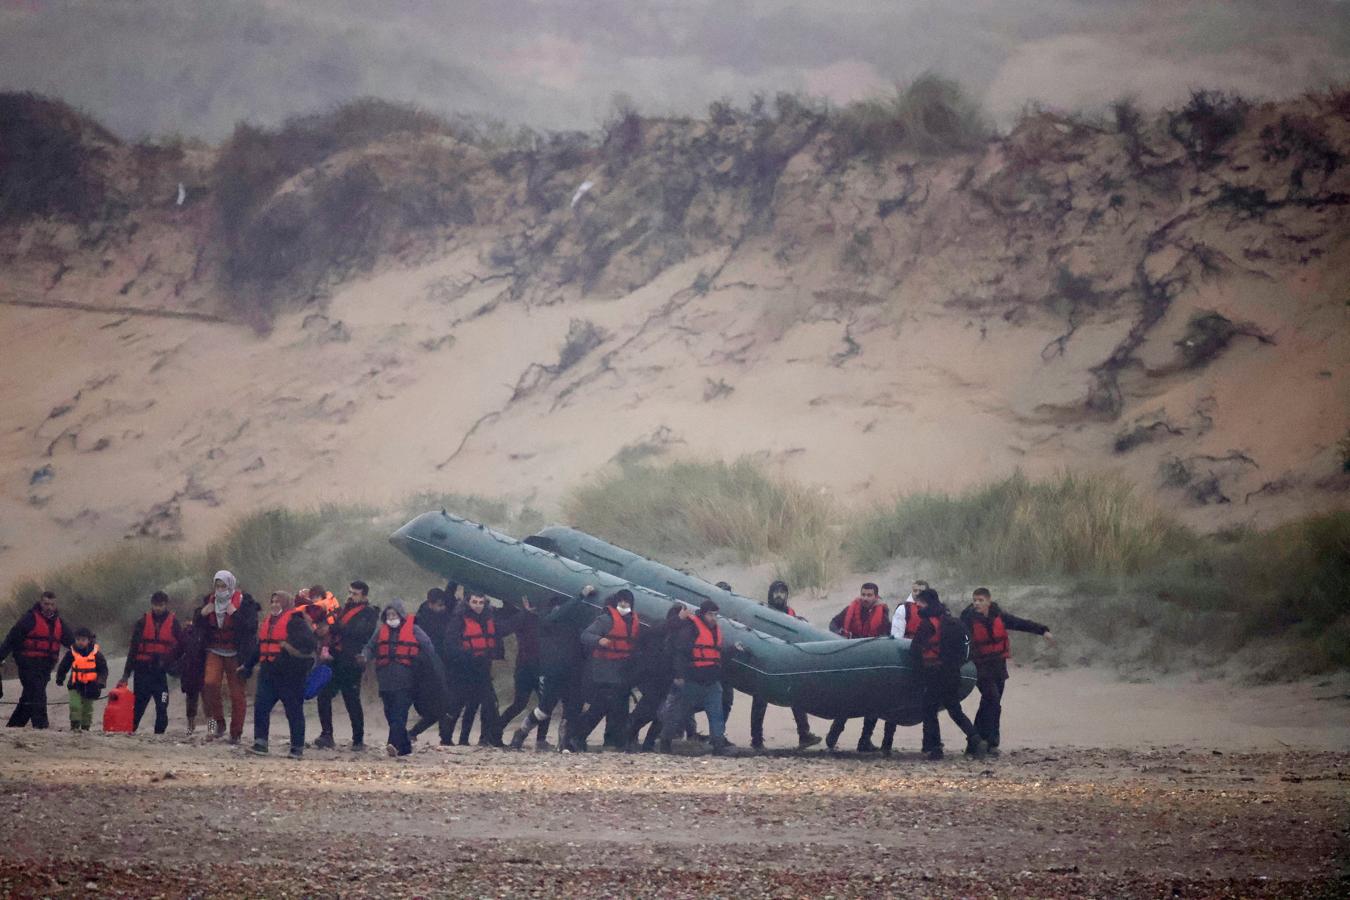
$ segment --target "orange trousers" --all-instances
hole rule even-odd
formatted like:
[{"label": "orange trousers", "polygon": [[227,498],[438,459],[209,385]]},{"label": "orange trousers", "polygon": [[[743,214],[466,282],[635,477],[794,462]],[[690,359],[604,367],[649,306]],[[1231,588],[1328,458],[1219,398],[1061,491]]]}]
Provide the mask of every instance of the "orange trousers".
[{"label": "orange trousers", "polygon": [[205,717],[216,721],[218,734],[225,734],[225,722],[222,683],[228,688],[230,703],[229,735],[236,740],[242,735],[246,713],[245,681],[238,671],[237,657],[223,657],[207,651],[202,695]]}]

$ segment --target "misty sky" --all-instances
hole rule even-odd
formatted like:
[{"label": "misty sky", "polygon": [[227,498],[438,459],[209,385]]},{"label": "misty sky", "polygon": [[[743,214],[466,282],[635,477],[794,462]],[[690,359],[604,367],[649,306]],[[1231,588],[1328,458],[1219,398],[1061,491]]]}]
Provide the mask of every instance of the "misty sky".
[{"label": "misty sky", "polygon": [[805,91],[840,103],[879,92],[929,70],[959,80],[1004,123],[1030,100],[1061,108],[1095,107],[1127,94],[1150,106],[1176,102],[1194,87],[1222,88],[1260,97],[1276,97],[1350,80],[1350,3],[1335,0],[1196,2],[1156,0],[782,0],[287,0],[83,0],[0,0],[0,87],[56,94],[84,108],[126,137],[177,133],[218,139],[242,118],[266,125],[366,94],[415,103],[437,112],[481,114],[538,127],[591,129],[604,120],[620,92],[648,113],[701,113],[719,97],[743,103],[755,92]]}]

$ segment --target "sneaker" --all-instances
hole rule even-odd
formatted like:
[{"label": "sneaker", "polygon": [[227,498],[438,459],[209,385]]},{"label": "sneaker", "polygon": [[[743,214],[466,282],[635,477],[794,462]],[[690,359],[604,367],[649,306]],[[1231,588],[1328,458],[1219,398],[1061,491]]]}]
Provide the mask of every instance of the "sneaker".
[{"label": "sneaker", "polygon": [[366,751],[366,745],[362,742],[359,741],[351,743],[350,747],[350,751],[353,752],[361,753]]},{"label": "sneaker", "polygon": [[751,749],[758,751],[763,751],[765,748],[765,744],[762,738],[756,738],[751,740]]},{"label": "sneaker", "polygon": [[302,748],[298,747],[291,747],[288,754],[291,759],[301,759],[303,754]]},{"label": "sneaker", "polygon": [[187,734],[191,735],[195,732],[196,728],[196,717],[188,717],[187,722]]},{"label": "sneaker", "polygon": [[549,743],[546,739],[537,739],[535,743],[535,750],[538,752],[546,752],[555,749],[553,745]]},{"label": "sneaker", "polygon": [[518,728],[514,731],[509,747],[513,750],[520,750],[522,749],[528,735],[524,728]]},{"label": "sneaker", "polygon": [[941,760],[944,758],[944,754],[943,750],[939,748],[940,749],[933,749],[925,751],[924,752],[926,759],[934,761]]},{"label": "sneaker", "polygon": [[205,740],[209,742],[220,738],[220,726],[218,722],[212,719],[208,719],[206,726],[206,736]]},{"label": "sneaker", "polygon": [[238,735],[231,734],[228,739],[228,744],[232,746],[237,746],[240,742],[240,736]]},{"label": "sneaker", "polygon": [[719,756],[724,755],[730,750],[735,750],[735,745],[724,738],[712,738],[710,742],[712,749],[712,754]]},{"label": "sneaker", "polygon": [[989,745],[985,751],[985,755],[989,757],[999,757],[1001,754],[999,748],[995,745]]},{"label": "sneaker", "polygon": [[819,744],[823,741],[820,736],[808,732],[808,733],[799,737],[798,749],[803,750]]},{"label": "sneaker", "polygon": [[385,748],[386,754],[391,757],[396,757],[398,754],[398,750],[392,743],[388,743]]},{"label": "sneaker", "polygon": [[262,742],[256,742],[249,748],[251,753],[259,755],[266,755],[270,752],[267,744]]},{"label": "sneaker", "polygon": [[871,753],[878,753],[878,747],[873,744],[870,740],[864,740],[859,742],[856,749],[858,753],[870,754]]},{"label": "sneaker", "polygon": [[983,756],[988,745],[983,738],[976,736],[969,739],[966,746],[965,755],[978,758]]},{"label": "sneaker", "polygon": [[670,739],[663,738],[659,740],[659,752],[663,754],[669,754],[673,753],[672,742]]},{"label": "sneaker", "polygon": [[332,735],[327,733],[322,733],[313,743],[314,749],[335,749],[336,745]]}]

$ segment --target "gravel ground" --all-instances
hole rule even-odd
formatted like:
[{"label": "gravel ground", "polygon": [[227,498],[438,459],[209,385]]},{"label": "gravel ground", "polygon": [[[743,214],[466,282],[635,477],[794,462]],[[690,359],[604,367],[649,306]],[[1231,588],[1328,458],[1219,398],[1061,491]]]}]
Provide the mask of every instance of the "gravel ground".
[{"label": "gravel ground", "polygon": [[424,746],[408,760],[391,760],[376,752],[309,751],[301,762],[182,738],[0,731],[0,896],[269,897],[295,896],[680,897],[1072,896],[1299,897],[1350,895],[1350,753],[1307,752],[1230,754],[1192,750],[1022,750],[981,762],[958,757],[930,764],[909,753],[886,759],[817,753],[725,758],[598,753],[575,755]]}]

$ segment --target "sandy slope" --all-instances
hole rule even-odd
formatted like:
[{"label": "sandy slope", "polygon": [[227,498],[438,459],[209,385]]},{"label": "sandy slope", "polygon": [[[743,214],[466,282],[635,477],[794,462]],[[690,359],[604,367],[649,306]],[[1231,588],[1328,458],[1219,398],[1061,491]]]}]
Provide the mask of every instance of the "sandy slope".
[{"label": "sandy slope", "polygon": [[[593,250],[586,237],[642,207],[638,188],[662,177],[670,157],[717,135],[706,126],[653,125],[630,168],[602,177],[583,205],[538,211],[525,202],[525,189],[461,146],[400,141],[340,157],[286,184],[278,196],[302,194],[342,167],[366,162],[387,179],[423,177],[414,161],[435,158],[463,176],[476,215],[474,226],[406,236],[369,273],[333,287],[330,298],[281,315],[265,338],[237,325],[135,315],[0,306],[7,355],[0,371],[1,585],[135,534],[202,542],[232,517],[263,504],[392,499],[423,489],[507,496],[553,512],[561,495],[627,447],[727,458],[749,453],[852,504],[903,490],[959,488],[1021,468],[1034,476],[1065,468],[1119,471],[1195,525],[1264,524],[1347,502],[1337,449],[1350,403],[1345,287],[1350,281],[1345,169],[1290,187],[1289,163],[1266,160],[1262,132],[1287,114],[1312,116],[1335,146],[1350,146],[1345,116],[1307,102],[1257,109],[1219,165],[1197,165],[1157,127],[1144,135],[1150,169],[1134,170],[1122,137],[1043,116],[982,153],[947,161],[825,162],[823,143],[805,144],[784,165],[771,201],[772,227],[752,228],[734,190],[699,181],[681,253],[657,258],[664,232],[614,251],[587,291],[558,272]],[[51,222],[15,232],[0,298],[209,312],[223,301],[212,273],[209,203],[172,205],[173,178],[204,181],[211,151],[199,149],[144,183],[146,200],[98,241]],[[1188,364],[1196,316],[1217,312],[1235,331],[1202,364]],[[603,339],[564,368],[559,359],[575,322],[591,323]],[[564,198],[593,162],[549,176]],[[1264,191],[1256,212],[1232,204],[1233,187]],[[1153,439],[1115,453],[1117,439],[1139,428]],[[559,238],[550,253],[532,250],[550,228]],[[898,211],[882,213],[877,198],[898,198]],[[1163,307],[1146,303],[1149,290],[1169,296]],[[523,249],[503,264],[503,244]]]}]

